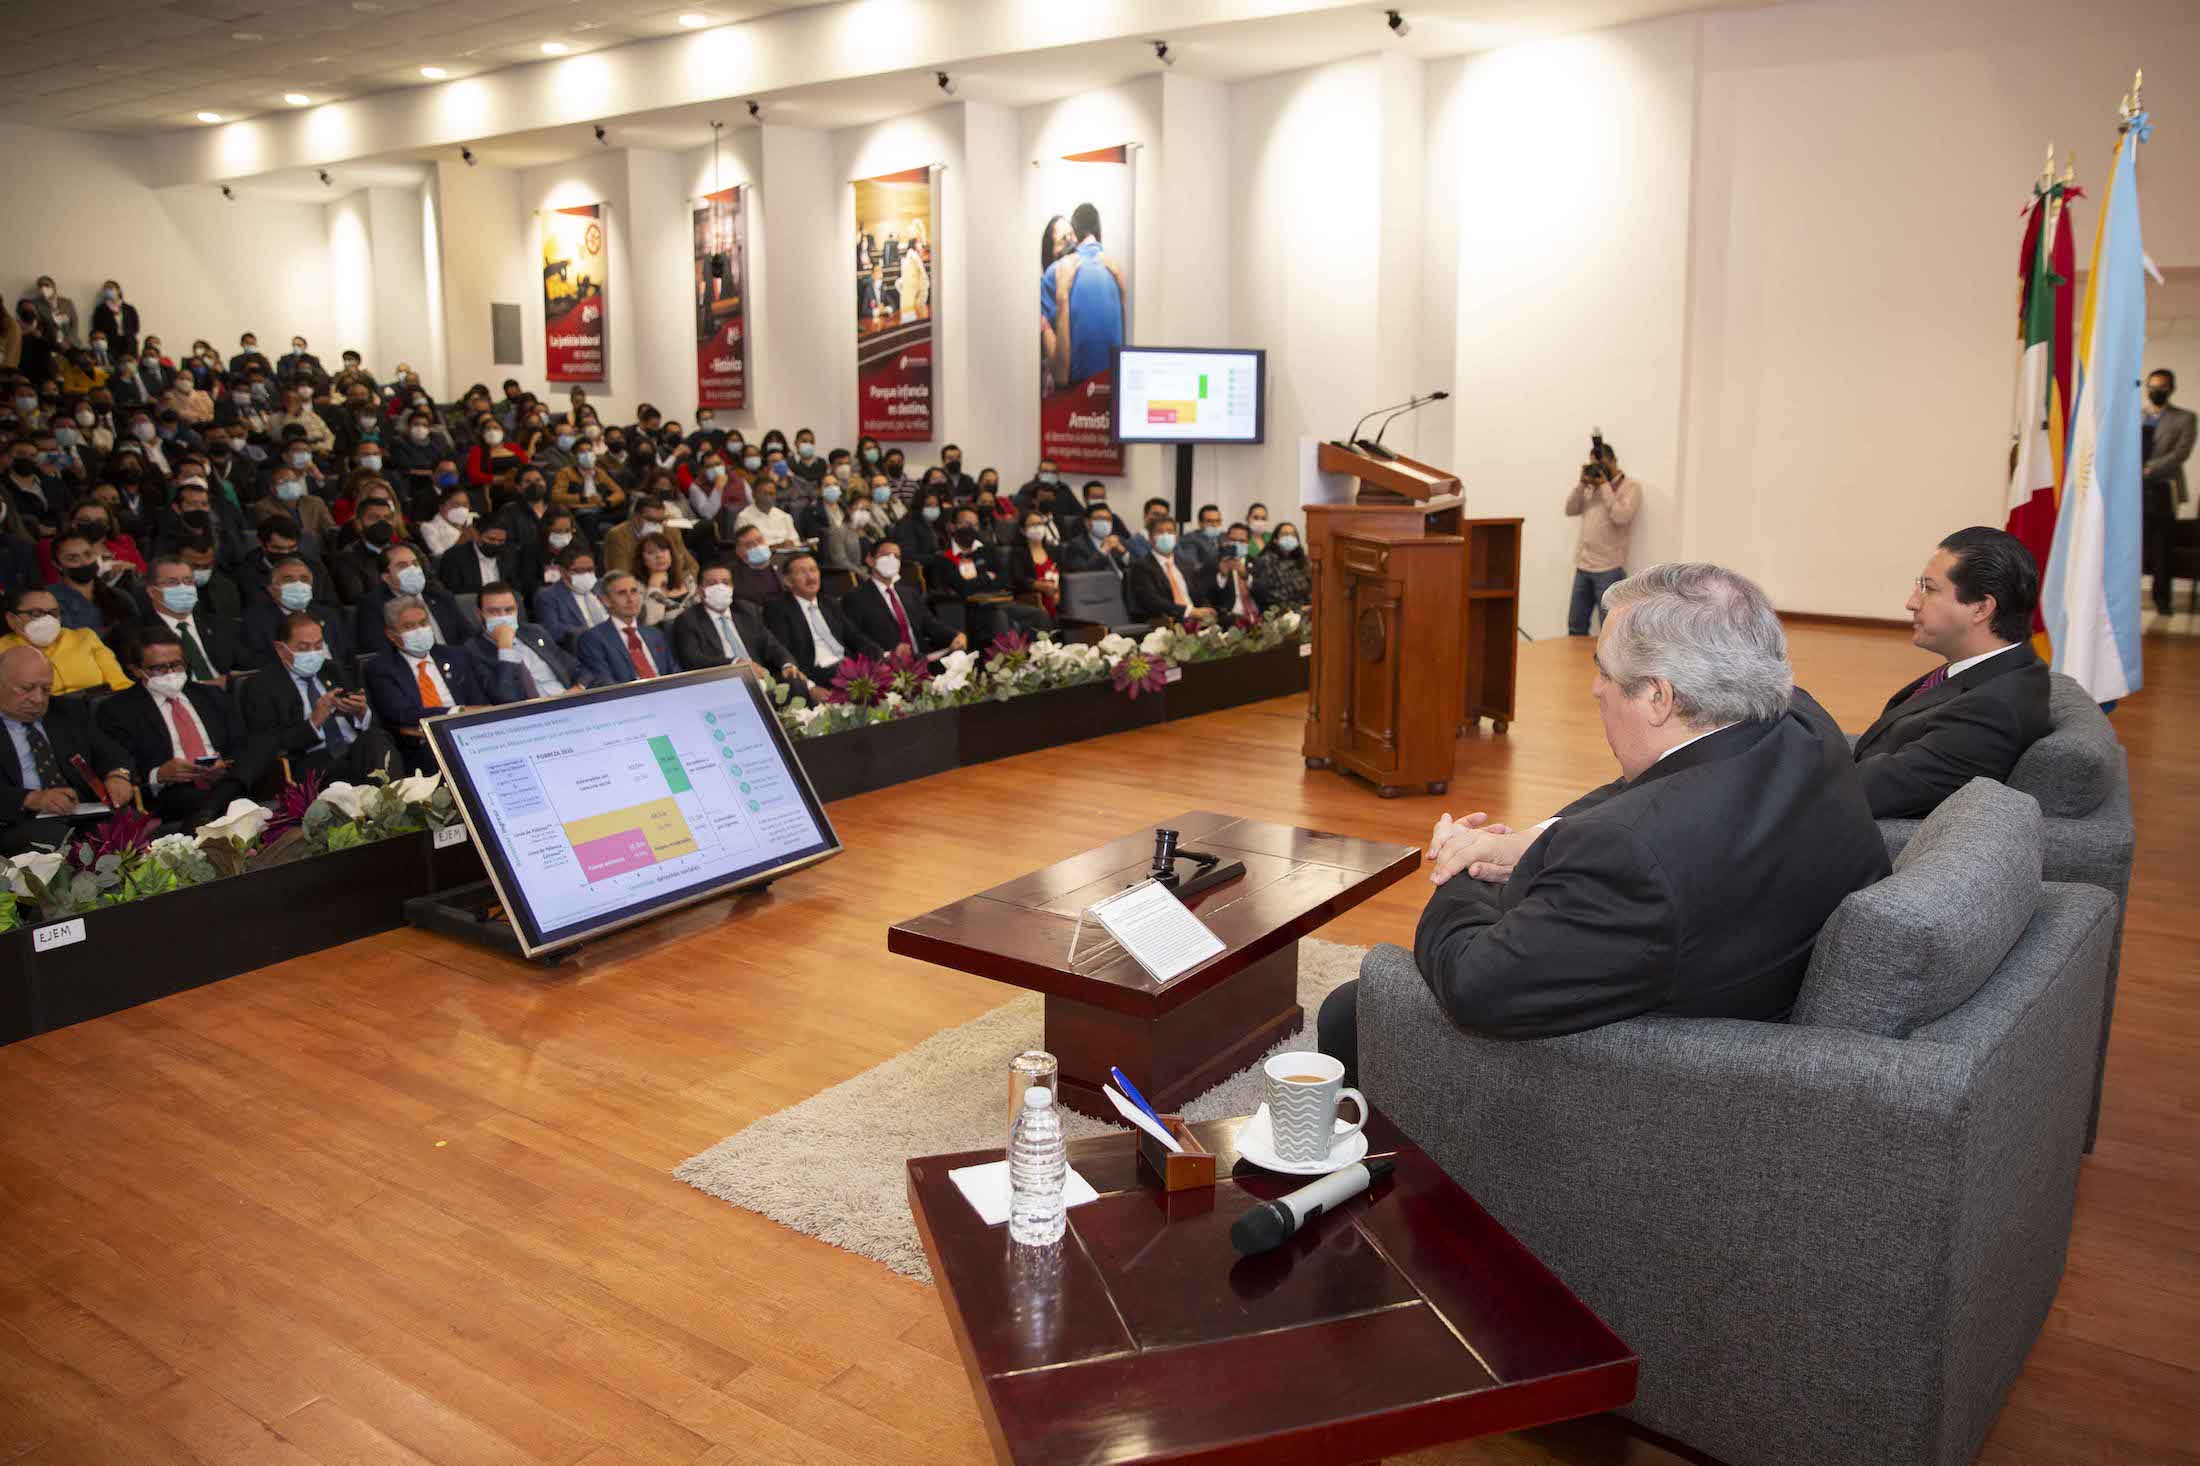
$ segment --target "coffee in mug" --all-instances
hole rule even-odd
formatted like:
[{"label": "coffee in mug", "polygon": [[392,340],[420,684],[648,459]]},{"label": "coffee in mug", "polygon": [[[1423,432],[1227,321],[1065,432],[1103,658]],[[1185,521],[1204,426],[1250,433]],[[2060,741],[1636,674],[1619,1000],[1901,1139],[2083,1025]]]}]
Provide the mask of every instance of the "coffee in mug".
[{"label": "coffee in mug", "polygon": [[[1367,1102],[1358,1090],[1343,1086],[1343,1063],[1331,1057],[1315,1053],[1285,1053],[1269,1059],[1263,1066],[1264,1094],[1277,1159],[1296,1165],[1326,1161],[1336,1140],[1362,1131],[1369,1117]],[[1358,1119],[1340,1134],[1336,1128],[1339,1100],[1349,1097],[1357,1109]]]}]

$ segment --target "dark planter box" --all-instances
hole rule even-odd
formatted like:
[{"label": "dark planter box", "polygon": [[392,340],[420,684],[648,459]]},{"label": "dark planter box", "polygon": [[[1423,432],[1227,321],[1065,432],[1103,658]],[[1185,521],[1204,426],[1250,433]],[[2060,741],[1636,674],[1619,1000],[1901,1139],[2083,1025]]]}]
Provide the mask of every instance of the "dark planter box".
[{"label": "dark planter box", "polygon": [[1277,649],[1208,662],[1193,662],[1181,667],[1182,677],[1166,689],[1167,715],[1170,721],[1305,691],[1309,688],[1311,659],[1300,656],[1298,645],[1288,644]]},{"label": "dark planter box", "polygon": [[820,801],[829,802],[957,768],[957,710],[950,709],[795,742],[794,750]]},{"label": "dark planter box", "polygon": [[1163,696],[1149,693],[1132,700],[1104,681],[1030,695],[1005,702],[980,702],[955,710],[960,719],[960,763],[973,764],[1010,757],[1089,738],[1129,731],[1164,721],[1167,714]]}]

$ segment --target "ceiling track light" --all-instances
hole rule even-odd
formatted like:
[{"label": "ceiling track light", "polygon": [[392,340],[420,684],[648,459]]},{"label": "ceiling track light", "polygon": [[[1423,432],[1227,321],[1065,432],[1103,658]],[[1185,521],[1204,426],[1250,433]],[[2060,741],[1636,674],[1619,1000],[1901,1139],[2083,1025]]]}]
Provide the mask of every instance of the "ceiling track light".
[{"label": "ceiling track light", "polygon": [[1175,64],[1168,43],[1164,40],[1156,39],[1150,42],[1156,58],[1164,67],[1171,67]]},{"label": "ceiling track light", "polygon": [[[757,100],[751,99],[746,104],[748,114],[752,120],[760,118],[762,109],[761,104]],[[721,124],[713,124],[717,126]]]},{"label": "ceiling track light", "polygon": [[445,67],[434,65],[426,65],[419,68],[420,76],[430,80],[442,80],[448,76],[448,72]]},{"label": "ceiling track light", "polygon": [[956,88],[955,84],[948,73],[944,71],[937,71],[935,75],[936,84],[941,92],[951,96],[955,94]]},{"label": "ceiling track light", "polygon": [[460,154],[463,162],[469,167],[477,165],[477,158],[468,147],[461,145]]},{"label": "ceiling track light", "polygon": [[552,40],[541,43],[540,49],[544,55],[559,56],[567,54],[570,48],[566,42]]},{"label": "ceiling track light", "polygon": [[594,126],[593,131],[596,142],[601,146],[608,146],[607,131],[603,125],[599,124]]},{"label": "ceiling track light", "polygon": [[233,203],[237,200],[231,187],[225,184],[220,186],[220,191],[225,200]]},{"label": "ceiling track light", "polygon": [[318,171],[317,175],[320,182],[324,187],[333,187],[333,182],[332,177],[327,170],[323,169]]},{"label": "ceiling track light", "polygon": [[1393,9],[1386,12],[1386,25],[1398,39],[1404,39],[1410,35],[1412,24],[1397,10]]}]

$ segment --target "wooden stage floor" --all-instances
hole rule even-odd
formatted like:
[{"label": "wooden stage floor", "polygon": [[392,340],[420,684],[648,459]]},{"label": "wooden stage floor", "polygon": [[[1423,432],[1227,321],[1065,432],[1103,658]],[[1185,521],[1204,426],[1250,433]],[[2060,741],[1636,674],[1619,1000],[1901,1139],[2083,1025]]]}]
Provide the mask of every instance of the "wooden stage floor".
[{"label": "wooden stage floor", "polygon": [[[1301,700],[1282,700],[957,772],[834,805],[850,854],[757,899],[702,908],[605,944],[574,971],[545,977],[434,936],[396,932],[0,1049],[0,1462],[439,1463],[455,1466],[983,1462],[987,1446],[940,1310],[930,1290],[694,1191],[670,1177],[673,1165],[735,1130],[1015,996],[992,983],[887,955],[887,925],[1163,815],[1199,806],[1417,844],[1441,808],[1534,820],[1613,771],[1590,699],[1588,645],[1560,640],[1523,648],[1518,722],[1464,744],[1450,798],[1381,802],[1366,785],[1300,767]],[[2058,1305],[1980,1460],[1991,1463],[2200,1462],[2200,915],[2194,911],[2200,848],[2200,641],[2151,638],[2147,690],[2116,714],[2133,762],[2140,844],[2100,1143],[2085,1167],[2069,1267]],[[1793,635],[1799,677],[1852,729],[1926,664],[1898,632],[1803,627]],[[1416,1462],[1645,1462],[1671,1459],[1597,1421],[1422,1454]],[[1323,933],[1350,943],[1408,938],[1427,888],[1414,877]]]}]

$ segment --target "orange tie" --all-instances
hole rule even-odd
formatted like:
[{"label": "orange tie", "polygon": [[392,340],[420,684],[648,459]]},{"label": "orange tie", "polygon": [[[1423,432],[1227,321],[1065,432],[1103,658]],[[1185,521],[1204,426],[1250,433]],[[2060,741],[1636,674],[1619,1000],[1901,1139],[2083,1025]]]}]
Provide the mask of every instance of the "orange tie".
[{"label": "orange tie", "polygon": [[444,704],[429,670],[429,665],[427,659],[423,659],[416,664],[417,682],[420,702],[424,710],[440,709]]}]

